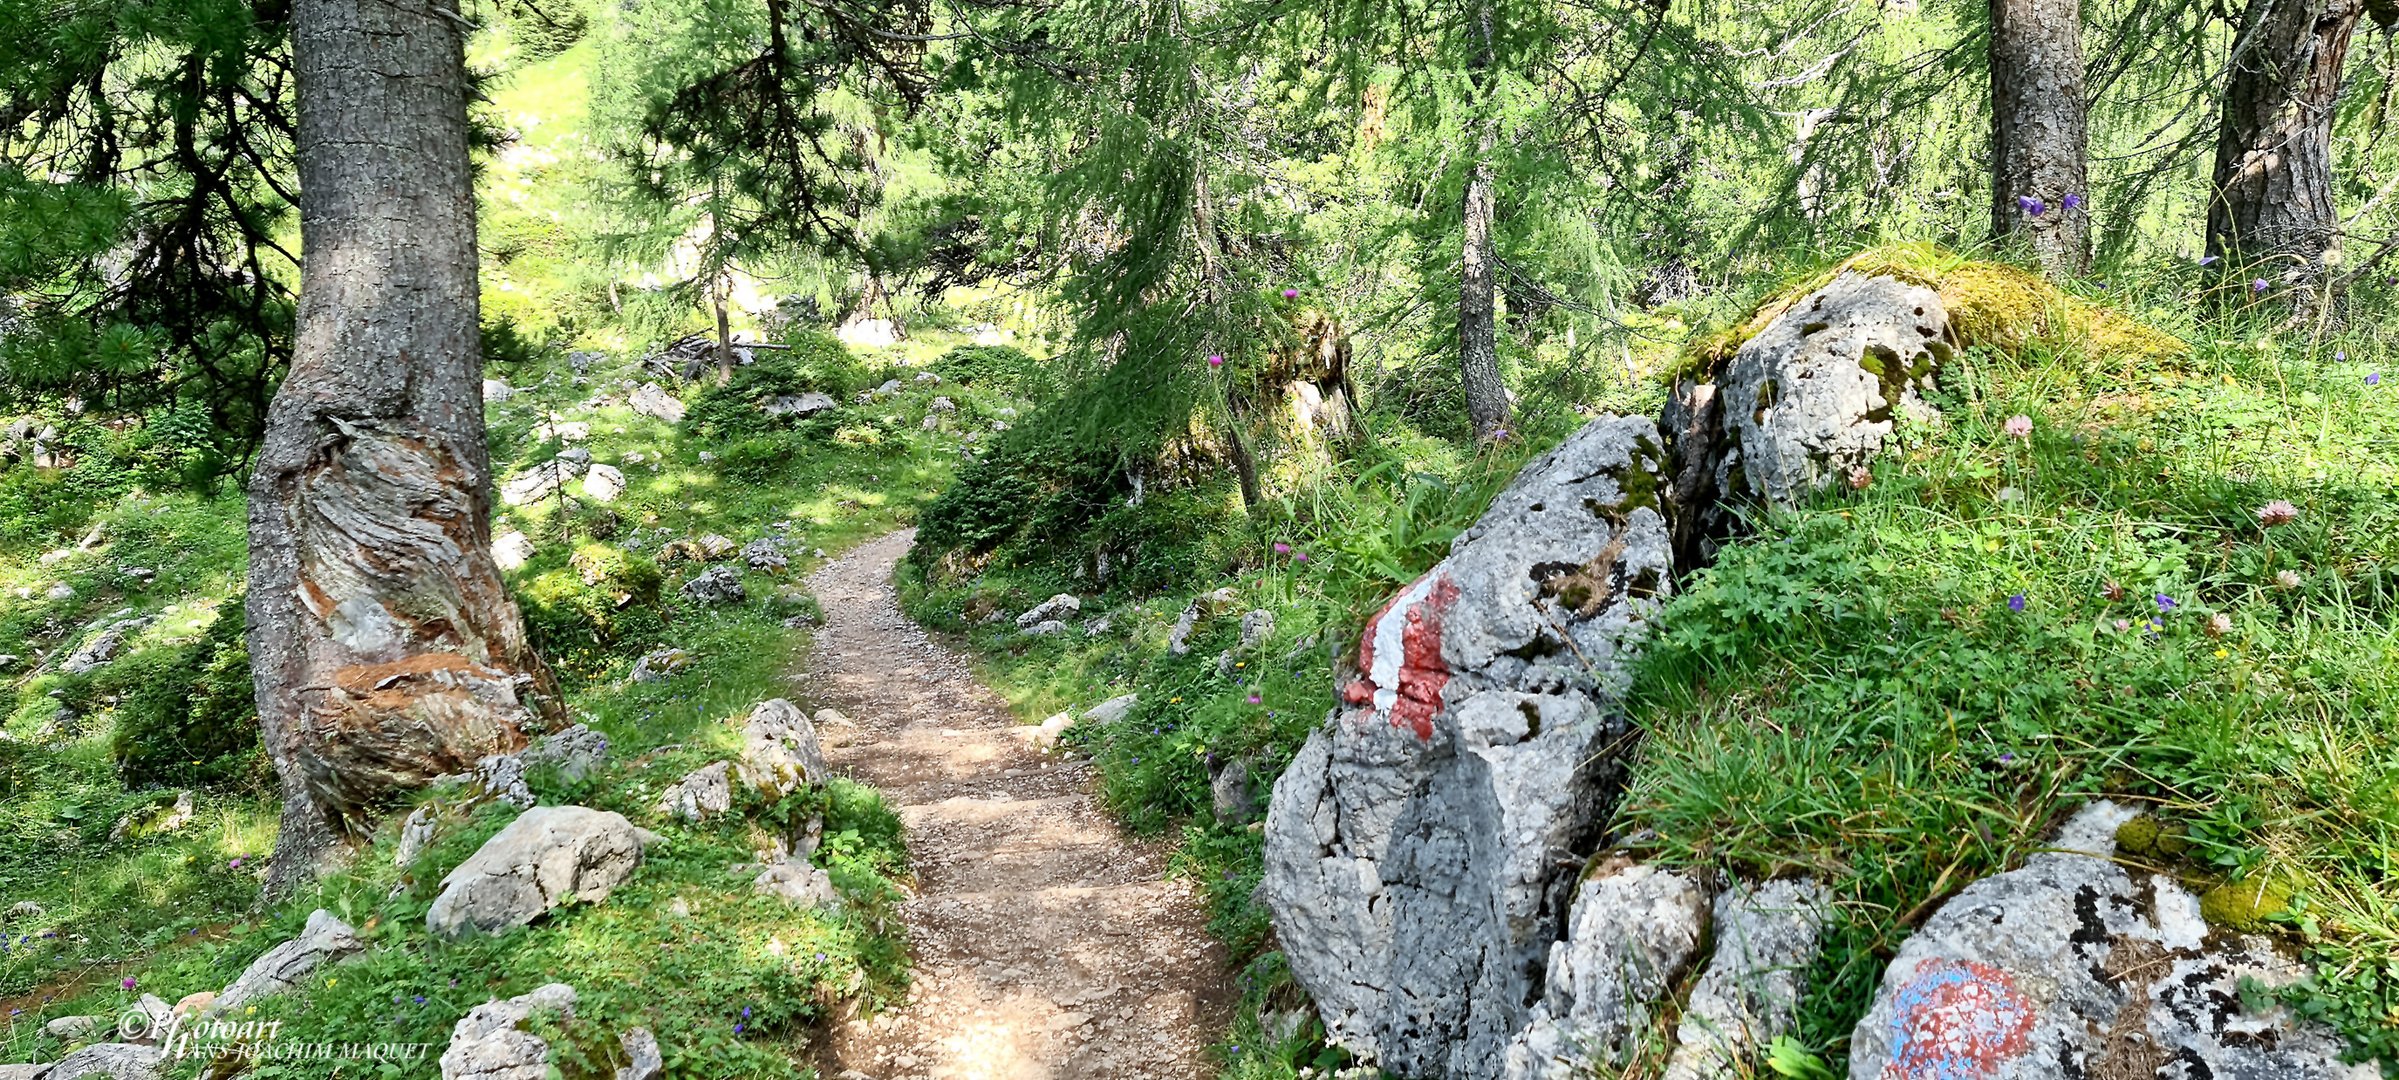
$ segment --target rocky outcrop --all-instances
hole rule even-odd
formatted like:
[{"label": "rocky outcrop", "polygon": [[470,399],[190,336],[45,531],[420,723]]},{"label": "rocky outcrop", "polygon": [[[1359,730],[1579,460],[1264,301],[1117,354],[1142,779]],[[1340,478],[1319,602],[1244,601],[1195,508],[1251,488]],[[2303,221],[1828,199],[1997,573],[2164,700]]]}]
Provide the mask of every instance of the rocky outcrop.
[{"label": "rocky outcrop", "polygon": [[1265,827],[1265,894],[1295,979],[1313,996],[1331,1038],[1386,1069],[1411,1077],[1492,1076],[1541,993],[1551,948],[1561,935],[1581,856],[1590,851],[1623,782],[1629,725],[1616,701],[1645,622],[1672,585],[1667,525],[1655,500],[1665,462],[1656,425],[1640,418],[1599,418],[1525,469],[1442,561],[1370,620],[1334,717],[1308,740],[1275,786]]},{"label": "rocky outcrop", "polygon": [[695,770],[667,789],[656,804],[660,814],[695,823],[729,812],[731,808],[732,792],[730,778],[731,762],[719,761]]},{"label": "rocky outcrop", "polygon": [[102,1043],[82,1048],[60,1059],[41,1077],[48,1080],[162,1080],[168,1063],[166,1050],[156,1046],[128,1043]]},{"label": "rocky outcrop", "polygon": [[1021,629],[1028,629],[1047,622],[1058,621],[1074,617],[1081,611],[1081,601],[1073,595],[1061,593],[1053,596],[1018,615],[1015,620],[1015,625]]},{"label": "rocky outcrop", "polygon": [[319,909],[310,915],[300,936],[275,946],[256,958],[235,981],[225,987],[210,1004],[211,1011],[221,1013],[234,1011],[261,998],[283,993],[299,986],[306,977],[324,965],[344,960],[365,950],[365,944],[353,928],[327,910]]},{"label": "rocky outcrop", "polygon": [[1576,1080],[1624,1066],[1657,1021],[1658,1008],[1697,955],[1708,924],[1708,893],[1687,874],[1637,864],[1611,867],[1579,884],[1571,912],[1567,937],[1551,947],[1543,999],[1534,1006],[1529,1024],[1508,1047],[1504,1073],[1508,1080]]},{"label": "rocky outcrop", "polygon": [[439,1060],[441,1080],[544,1080],[551,1075],[549,1045],[539,1037],[523,1030],[521,1025],[541,1013],[572,1019],[576,993],[566,984],[551,983],[522,996],[478,1005],[454,1025],[450,1042]]},{"label": "rocky outcrop", "polygon": [[715,606],[743,603],[748,597],[737,570],[727,566],[716,566],[708,569],[686,582],[681,588],[682,596],[704,606]]},{"label": "rocky outcrop", "polygon": [[528,809],[442,880],[442,890],[427,913],[427,928],[436,935],[454,937],[476,932],[498,933],[527,924],[553,907],[575,902],[598,903],[631,876],[641,859],[641,835],[623,815],[574,805]]},{"label": "rocky outcrop", "polygon": [[1932,288],[1846,270],[1821,288],[1790,305],[1723,361],[1677,384],[1660,419],[1674,462],[1668,500],[1675,509],[1676,556],[1686,570],[1703,564],[1732,529],[1737,504],[1759,500],[1788,505],[1835,482],[1856,482],[1902,420],[1925,420],[1935,415],[1921,396],[1951,354],[1953,338],[1946,309]]},{"label": "rocky outcrop", "polygon": [[2381,1072],[2372,1064],[2341,1064],[2342,1042],[2333,1032],[2277,1009],[2251,1013],[2242,984],[2285,987],[2306,973],[2267,939],[2212,928],[2201,918],[2199,900],[2176,879],[2114,863],[2116,830],[2135,815],[2132,809],[2101,800],[2080,810],[2046,851],[2029,857],[2021,867],[1974,883],[1941,906],[1901,948],[1885,972],[1880,993],[1852,1036],[1851,1080],[2026,1080],[2055,1077],[2281,1080],[2374,1080]]},{"label": "rocky outcrop", "polygon": [[1664,1073],[1665,1080],[1730,1080],[1747,1074],[1753,1059],[1769,1042],[1792,1029],[1807,970],[1818,954],[1823,925],[1830,911],[1830,897],[1820,885],[1804,880],[1778,880],[1755,885],[1739,884],[1717,897],[1712,923],[1713,953],[1692,991],[1676,1030],[1675,1049]]}]

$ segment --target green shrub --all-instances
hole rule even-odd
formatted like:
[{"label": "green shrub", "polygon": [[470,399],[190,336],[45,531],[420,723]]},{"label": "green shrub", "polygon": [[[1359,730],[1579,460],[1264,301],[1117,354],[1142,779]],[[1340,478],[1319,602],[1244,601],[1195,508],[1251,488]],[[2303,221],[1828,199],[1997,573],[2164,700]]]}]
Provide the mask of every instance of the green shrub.
[{"label": "green shrub", "polygon": [[965,345],[953,349],[933,364],[933,369],[946,379],[965,385],[1036,400],[1050,396],[1056,391],[1056,380],[1048,364],[1011,345]]},{"label": "green shrub", "polygon": [[541,572],[523,585],[518,598],[533,645],[563,677],[581,680],[598,678],[619,658],[620,649],[652,641],[665,626],[660,602],[664,576],[652,559],[608,545],[591,543],[579,546],[568,566]]},{"label": "green shrub", "polygon": [[168,650],[154,650],[115,662],[113,675],[131,682],[117,711],[111,749],[128,788],[167,785],[224,786],[260,782],[265,777],[242,601],[226,601],[200,642]]},{"label": "green shrub", "polygon": [[837,338],[811,330],[792,333],[784,350],[759,350],[753,363],[737,368],[725,384],[707,383],[686,415],[686,427],[710,439],[730,440],[763,435],[792,427],[799,419],[792,416],[770,417],[763,408],[776,398],[821,391],[840,400],[874,384],[879,371],[860,363]]}]

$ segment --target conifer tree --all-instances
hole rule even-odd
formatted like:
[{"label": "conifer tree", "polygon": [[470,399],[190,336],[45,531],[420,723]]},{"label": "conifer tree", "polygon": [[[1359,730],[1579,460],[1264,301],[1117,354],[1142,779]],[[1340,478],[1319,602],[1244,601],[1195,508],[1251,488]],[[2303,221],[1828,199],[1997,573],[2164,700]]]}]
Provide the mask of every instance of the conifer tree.
[{"label": "conifer tree", "polygon": [[2307,292],[2339,258],[2341,220],[2334,200],[2333,131],[2351,37],[2367,6],[2363,0],[2250,0],[2244,10],[2228,63],[2229,77],[2223,92],[2207,224],[2207,253],[2256,268],[2262,279],[2286,280],[2304,286],[2294,294]]},{"label": "conifer tree", "polygon": [[2026,237],[2036,259],[2053,276],[2073,275],[2087,268],[2090,256],[2087,165],[2088,142],[2080,0],[1990,0],[1990,75],[1992,118],[1993,235]]}]

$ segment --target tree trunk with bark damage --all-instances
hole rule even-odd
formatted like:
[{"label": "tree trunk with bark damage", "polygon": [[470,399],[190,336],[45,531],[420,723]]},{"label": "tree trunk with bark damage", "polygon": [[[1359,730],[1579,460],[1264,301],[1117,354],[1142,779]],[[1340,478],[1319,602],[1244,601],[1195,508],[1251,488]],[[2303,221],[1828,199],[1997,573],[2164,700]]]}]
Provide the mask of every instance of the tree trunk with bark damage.
[{"label": "tree trunk with bark damage", "polygon": [[2337,258],[2340,223],[2333,196],[2332,128],[2346,54],[2365,4],[2360,0],[2250,0],[2235,44],[2225,94],[2207,223],[2207,253],[2241,264],[2275,261],[2258,272],[2260,277],[2280,277],[2304,287],[2312,285]]},{"label": "tree trunk with bark damage", "polygon": [[287,799],[270,887],[280,891],[314,873],[338,835],[394,794],[524,745],[526,730],[557,709],[555,694],[489,552],[490,478],[482,407],[475,208],[471,187],[462,22],[438,0],[296,0],[294,12],[304,264],[295,360],[274,401],[249,488],[249,636],[263,735]]},{"label": "tree trunk with bark damage", "polygon": [[1496,438],[1507,426],[1510,408],[1498,358],[1495,289],[1495,251],[1492,233],[1495,204],[1494,154],[1497,142],[1497,106],[1493,92],[1495,14],[1490,0],[1483,0],[1475,9],[1477,44],[1468,70],[1481,118],[1478,122],[1477,146],[1462,198],[1462,255],[1459,321],[1461,374],[1468,412],[1477,441]]},{"label": "tree trunk with bark damage", "polygon": [[2078,274],[2089,268],[2091,223],[2086,208],[2087,111],[2085,101],[2085,62],[2080,40],[2079,0],[1991,0],[1992,31],[1990,57],[1993,114],[1993,228],[1995,237],[2023,236],[2042,267],[2054,278]]}]

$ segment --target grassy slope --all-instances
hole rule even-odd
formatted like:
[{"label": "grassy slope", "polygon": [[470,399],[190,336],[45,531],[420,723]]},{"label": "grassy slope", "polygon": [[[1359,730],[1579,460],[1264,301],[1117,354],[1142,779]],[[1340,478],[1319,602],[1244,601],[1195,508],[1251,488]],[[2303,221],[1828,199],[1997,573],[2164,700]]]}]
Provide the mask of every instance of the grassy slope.
[{"label": "grassy slope", "polygon": [[[2279,327],[2191,266],[2158,267],[2078,289],[2094,306],[2021,290],[2017,275],[1920,249],[1881,253],[1879,264],[1938,281],[1990,345],[1967,351],[1945,381],[1946,424],[1909,432],[1867,489],[1769,519],[1673,603],[1643,667],[1634,705],[1650,736],[1622,824],[1661,832],[1656,857],[1767,872],[1817,872],[1844,892],[1846,921],[1819,970],[1802,1041],[1837,1063],[1883,957],[1932,902],[2034,848],[2057,813],[2092,793],[2142,799],[2190,846],[2168,862],[2201,885],[2272,880],[2293,902],[2279,913],[2217,902],[2212,910],[2286,935],[2318,961],[2319,980],[2294,998],[2388,1059],[2399,1060],[2399,890],[2390,860],[2399,848],[2399,553],[2399,376],[2370,385],[2390,342],[2371,326],[2340,333]],[[991,607],[1011,613],[1073,582],[1017,570],[909,590],[918,617],[969,633],[1026,718],[1138,688],[1143,705],[1121,725],[1076,734],[1100,765],[1111,804],[1137,827],[1182,830],[1185,868],[1209,888],[1220,932],[1247,958],[1250,1005],[1227,1043],[1228,1077],[1270,1077],[1338,1059],[1308,1038],[1265,1038],[1258,1015],[1295,1004],[1251,895],[1259,868],[1255,831],[1211,820],[1208,762],[1245,754],[1267,781],[1331,704],[1331,663],[1374,603],[1432,563],[1523,457],[1517,451],[1475,460],[1389,428],[1375,446],[1315,491],[1258,508],[1231,528],[1225,574],[1206,569],[1177,596],[1086,599],[1116,623],[1111,635],[1030,639],[965,617]],[[1187,597],[1226,584],[1280,616],[1275,640],[1228,675],[1214,661],[1235,637],[1229,617],[1205,628],[1189,658],[1165,656],[1164,633]],[[2297,504],[2299,520],[2266,531],[2254,511],[2272,498]],[[2030,440],[2005,438],[2001,421],[2020,412],[2035,420]],[[2189,343],[2185,350],[2110,312],[2123,312]]]}]

